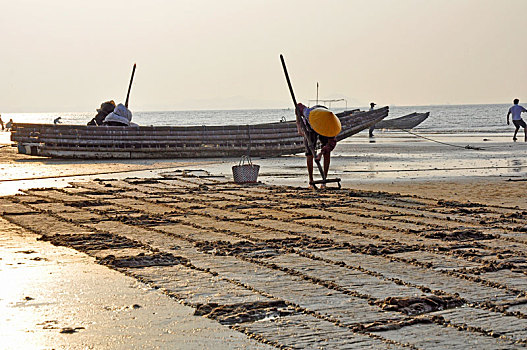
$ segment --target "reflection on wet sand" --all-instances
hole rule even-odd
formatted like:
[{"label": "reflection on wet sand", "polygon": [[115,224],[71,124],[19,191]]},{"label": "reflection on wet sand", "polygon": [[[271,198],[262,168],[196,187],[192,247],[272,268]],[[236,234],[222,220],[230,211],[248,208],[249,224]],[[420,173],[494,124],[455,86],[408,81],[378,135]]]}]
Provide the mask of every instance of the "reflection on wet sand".
[{"label": "reflection on wet sand", "polygon": [[35,240],[37,236],[0,218],[1,233],[0,238],[0,277],[2,284],[0,291],[0,309],[1,349],[108,349],[140,347],[145,348],[176,348],[180,349],[213,348],[223,349],[242,348],[268,349],[268,347],[247,339],[243,334],[228,329],[210,320],[193,316],[193,309],[184,306],[167,296],[133,279],[94,263],[94,259],[70,249]]},{"label": "reflection on wet sand", "polygon": [[517,159],[513,159],[510,161],[510,165],[512,169],[511,171],[515,172],[517,173],[522,172],[522,168],[524,168],[524,166],[522,160]]},{"label": "reflection on wet sand", "polygon": [[[113,162],[50,160],[31,162],[7,149],[0,190],[9,195],[21,190],[24,195],[1,197],[2,229],[0,272],[17,287],[3,291],[0,303],[7,331],[6,344],[28,343],[33,347],[111,347],[117,344],[137,344],[166,347],[177,344],[187,348],[227,348],[310,347],[333,348],[452,348],[457,347],[506,348],[523,347],[527,342],[527,290],[525,245],[527,202],[516,193],[526,171],[517,155],[524,145],[488,140],[484,150],[456,148],[401,138],[383,138],[380,132],[374,145],[359,137],[338,145],[331,169],[343,179],[343,190],[311,191],[305,188],[304,156],[252,160],[262,167],[258,185],[241,187],[230,182],[233,159],[146,162],[140,161]],[[479,146],[475,140],[451,138],[447,141]],[[180,302],[192,309],[177,310]]]},{"label": "reflection on wet sand", "polygon": [[[277,347],[311,347],[334,348],[357,347],[374,348],[395,346],[420,348],[480,346],[484,348],[518,348],[527,343],[526,322],[527,289],[525,243],[526,211],[509,206],[484,204],[464,198],[442,199],[439,192],[428,191],[418,195],[344,189],[319,192],[295,187],[257,185],[239,186],[225,180],[192,172],[174,171],[152,178],[109,179],[75,183],[68,188],[27,190],[23,196],[4,197],[0,204],[4,219],[42,236],[42,240],[84,252],[102,264],[166,293],[171,298],[195,309],[195,315],[207,317],[240,332],[259,342]],[[494,183],[495,189],[514,190],[514,184]],[[74,325],[83,328],[78,334],[86,333],[90,325]]]}]

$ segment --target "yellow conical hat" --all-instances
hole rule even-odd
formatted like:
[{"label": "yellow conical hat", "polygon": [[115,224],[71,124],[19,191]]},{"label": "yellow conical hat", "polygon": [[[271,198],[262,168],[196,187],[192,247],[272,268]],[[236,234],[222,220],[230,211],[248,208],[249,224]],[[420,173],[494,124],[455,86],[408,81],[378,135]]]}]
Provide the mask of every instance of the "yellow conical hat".
[{"label": "yellow conical hat", "polygon": [[332,137],[336,136],[340,133],[341,129],[341,124],[339,118],[335,114],[328,110],[324,108],[316,108],[311,110],[309,114],[309,122],[313,130],[320,135],[328,137]]}]

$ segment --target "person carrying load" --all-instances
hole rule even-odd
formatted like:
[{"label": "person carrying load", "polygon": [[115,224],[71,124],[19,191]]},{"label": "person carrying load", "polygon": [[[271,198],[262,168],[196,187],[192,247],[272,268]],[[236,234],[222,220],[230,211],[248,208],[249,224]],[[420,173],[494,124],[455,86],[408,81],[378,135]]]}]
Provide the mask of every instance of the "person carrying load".
[{"label": "person carrying load", "polygon": [[[309,180],[310,188],[314,188],[313,171],[313,160],[319,161],[324,157],[323,164],[324,179],[327,178],[330,164],[330,155],[337,143],[336,136],[341,132],[341,125],[340,121],[336,115],[325,107],[317,105],[311,108],[307,107],[299,102],[296,109],[300,118],[297,118],[297,128],[300,135],[304,136],[305,151]],[[321,149],[319,154],[313,154],[312,149],[316,151],[316,145],[318,139],[321,145]],[[325,187],[324,182],[320,187]],[[303,122],[303,125],[298,124]]]}]

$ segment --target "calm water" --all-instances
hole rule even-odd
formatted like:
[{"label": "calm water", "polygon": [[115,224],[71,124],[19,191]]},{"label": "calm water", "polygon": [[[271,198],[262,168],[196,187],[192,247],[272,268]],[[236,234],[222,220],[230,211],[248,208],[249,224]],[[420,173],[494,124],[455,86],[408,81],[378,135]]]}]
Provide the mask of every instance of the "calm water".
[{"label": "calm water", "polygon": [[[402,116],[414,112],[430,112],[430,118],[413,130],[429,133],[497,133],[511,131],[513,127],[506,124],[506,114],[510,105],[504,104],[494,104],[490,105],[447,105],[425,106],[391,106],[388,119]],[[172,125],[176,126],[199,125],[255,124],[269,122],[276,122],[283,118],[290,120],[294,120],[294,113],[292,109],[262,109],[260,110],[219,110],[197,111],[133,112],[133,121],[140,125]],[[38,123],[52,123],[56,117],[61,116],[63,124],[85,124],[95,115],[95,111],[91,112],[73,113],[5,113],[1,115],[4,122],[12,118],[15,122]],[[333,109],[337,112],[343,109]],[[361,110],[367,110],[363,106]]]}]

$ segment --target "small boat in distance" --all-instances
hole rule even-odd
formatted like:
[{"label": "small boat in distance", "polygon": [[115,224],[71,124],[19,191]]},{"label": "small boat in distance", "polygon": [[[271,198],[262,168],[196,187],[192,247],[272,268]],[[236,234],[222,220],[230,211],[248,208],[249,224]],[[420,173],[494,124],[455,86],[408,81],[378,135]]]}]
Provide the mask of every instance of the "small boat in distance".
[{"label": "small boat in distance", "polygon": [[430,112],[420,113],[415,112],[398,118],[383,120],[375,124],[375,129],[406,129],[406,130],[414,128],[428,118]]},{"label": "small boat in distance", "polygon": [[[17,143],[19,153],[37,156],[60,158],[107,159],[114,158],[120,159],[175,158],[206,158],[250,156],[255,157],[272,157],[299,153],[304,151],[303,137],[298,134],[295,120],[291,121],[249,125],[203,126],[177,127],[171,126],[97,126],[54,124],[14,124],[10,139]],[[357,133],[384,119],[388,114],[388,106],[372,111],[348,111],[337,114],[341,122],[342,130],[336,139],[339,141]]]}]

